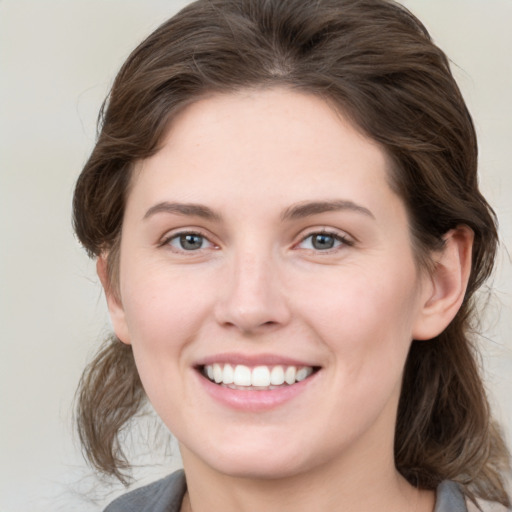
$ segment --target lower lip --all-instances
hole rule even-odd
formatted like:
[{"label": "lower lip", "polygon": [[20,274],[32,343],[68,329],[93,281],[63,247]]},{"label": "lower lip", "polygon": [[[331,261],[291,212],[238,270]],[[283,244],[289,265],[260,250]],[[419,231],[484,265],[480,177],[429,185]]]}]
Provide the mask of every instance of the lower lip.
[{"label": "lower lip", "polygon": [[197,371],[197,374],[201,384],[210,396],[223,405],[233,409],[249,412],[259,412],[274,409],[292,400],[299,395],[305,392],[310,385],[316,380],[320,372],[318,370],[306,379],[297,383],[269,390],[244,390],[232,389],[212,382]]}]

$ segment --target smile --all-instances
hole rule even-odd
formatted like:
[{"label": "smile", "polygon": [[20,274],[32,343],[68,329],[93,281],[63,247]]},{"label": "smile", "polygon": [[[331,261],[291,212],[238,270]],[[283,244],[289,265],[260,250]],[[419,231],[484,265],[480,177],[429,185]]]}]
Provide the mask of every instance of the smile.
[{"label": "smile", "polygon": [[269,390],[293,385],[306,379],[316,371],[315,367],[309,366],[303,366],[299,367],[291,365],[279,365],[269,366],[261,365],[253,367],[242,365],[234,365],[226,363],[215,363],[206,365],[202,367],[202,374],[211,381],[219,385],[228,387],[232,389],[255,390]]}]

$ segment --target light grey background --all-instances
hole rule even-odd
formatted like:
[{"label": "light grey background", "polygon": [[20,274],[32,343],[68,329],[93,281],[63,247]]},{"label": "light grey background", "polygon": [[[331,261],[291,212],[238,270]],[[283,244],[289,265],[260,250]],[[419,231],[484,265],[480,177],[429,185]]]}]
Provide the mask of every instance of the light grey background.
[{"label": "light grey background", "polygon": [[[94,268],[73,237],[69,220],[73,184],[94,142],[96,113],[117,70],[135,44],[186,2],[175,0],[0,0],[0,512],[95,511],[122,488],[107,488],[97,483],[82,459],[72,431],[72,401],[81,370],[109,325]],[[480,141],[482,188],[500,216],[503,245],[482,341],[488,385],[497,415],[502,419],[509,441],[512,437],[512,267],[506,249],[512,250],[512,30],[512,0],[403,0],[422,19],[440,45],[456,64],[454,70],[474,117]],[[163,447],[154,469],[137,468],[136,477],[146,481],[169,471],[180,460],[166,458]],[[138,463],[149,459],[144,453],[144,426],[136,440]]]}]

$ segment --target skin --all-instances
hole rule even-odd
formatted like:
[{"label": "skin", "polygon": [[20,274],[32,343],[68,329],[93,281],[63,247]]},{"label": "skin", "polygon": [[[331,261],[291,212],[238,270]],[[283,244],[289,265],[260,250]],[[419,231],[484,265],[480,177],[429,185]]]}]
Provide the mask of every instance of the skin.
[{"label": "skin", "polygon": [[[444,252],[433,255],[435,271],[428,273],[418,268],[413,252],[404,204],[388,185],[389,168],[385,152],[319,98],[282,89],[269,89],[206,97],[186,108],[174,120],[159,152],[136,166],[123,220],[118,293],[108,284],[105,256],[98,260],[98,271],[104,285],[115,332],[122,341],[132,345],[139,373],[151,403],[180,443],[189,491],[182,510],[265,511],[340,510],[434,510],[434,493],[418,492],[403,480],[393,465],[393,439],[402,372],[412,339],[430,339],[444,329],[459,308],[469,273],[472,233],[464,226],[447,234]],[[293,357],[319,369],[298,394],[275,407],[253,410],[237,409],[217,401],[207,392],[196,364],[206,358],[221,359],[225,353],[257,361],[260,356]],[[193,232],[201,237],[199,249],[187,250],[180,244],[180,234]],[[316,249],[311,235],[321,231],[333,237],[332,249]],[[332,202],[329,211],[299,208],[310,203]],[[202,210],[179,207],[174,205],[201,205]],[[205,218],[205,207],[213,214]]]}]

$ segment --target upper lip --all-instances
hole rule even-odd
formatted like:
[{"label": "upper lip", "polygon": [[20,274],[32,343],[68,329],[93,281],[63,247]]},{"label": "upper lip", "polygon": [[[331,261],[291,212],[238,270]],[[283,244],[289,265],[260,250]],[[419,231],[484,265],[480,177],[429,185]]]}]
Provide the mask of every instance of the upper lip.
[{"label": "upper lip", "polygon": [[287,366],[310,367],[320,366],[311,362],[274,354],[258,354],[252,355],[236,353],[221,353],[205,357],[197,361],[194,366],[200,367],[210,365],[217,363],[225,363],[235,365],[244,365],[249,367],[262,366]]}]

